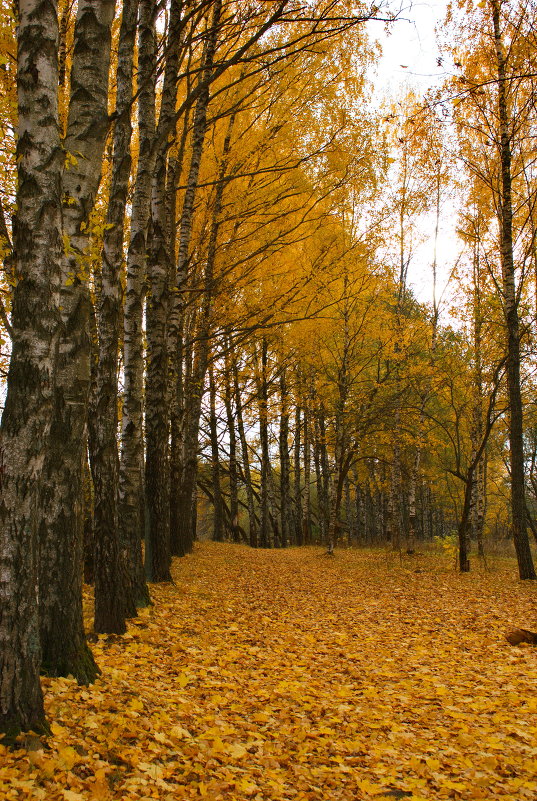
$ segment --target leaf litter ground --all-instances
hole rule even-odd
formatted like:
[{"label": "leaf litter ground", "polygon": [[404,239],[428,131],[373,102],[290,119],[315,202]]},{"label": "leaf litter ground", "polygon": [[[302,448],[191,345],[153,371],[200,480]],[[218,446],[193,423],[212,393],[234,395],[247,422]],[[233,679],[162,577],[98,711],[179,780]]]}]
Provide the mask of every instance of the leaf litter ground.
[{"label": "leaf litter ground", "polygon": [[194,555],[174,563],[175,585],[153,586],[154,606],[131,623],[126,637],[101,636],[94,649],[103,674],[92,687],[80,687],[71,679],[45,679],[46,704],[54,735],[44,747],[38,737],[26,736],[16,752],[0,747],[0,798],[81,801],[208,799],[300,800],[397,798],[424,799],[537,799],[537,698],[535,692],[537,648],[508,646],[503,637],[508,627],[536,623],[535,585],[516,581],[513,562],[498,562],[491,571],[457,576],[444,556],[433,555],[399,558],[379,552],[340,551],[332,560],[316,548],[255,552],[243,546],[197,544]]}]

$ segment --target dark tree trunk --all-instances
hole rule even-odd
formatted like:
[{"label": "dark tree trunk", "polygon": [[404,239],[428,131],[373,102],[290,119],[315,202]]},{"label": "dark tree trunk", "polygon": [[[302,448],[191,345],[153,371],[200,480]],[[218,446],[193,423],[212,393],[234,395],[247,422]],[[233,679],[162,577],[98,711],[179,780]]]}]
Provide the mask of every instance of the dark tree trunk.
[{"label": "dark tree trunk", "polygon": [[295,542],[299,546],[303,544],[303,526],[302,503],[301,472],[300,449],[301,451],[301,410],[297,400],[295,407],[294,446],[294,480],[295,530],[294,534]]},{"label": "dark tree trunk", "polygon": [[321,478],[322,490],[321,497],[322,499],[320,512],[322,517],[322,533],[323,535],[322,542],[327,542],[329,522],[329,495],[330,473],[329,469],[325,418],[324,414],[324,410],[321,405],[318,416],[319,436],[319,452],[321,472]]},{"label": "dark tree trunk", "polygon": [[469,572],[470,568],[469,554],[470,550],[471,510],[474,468],[471,464],[466,477],[463,507],[458,529],[459,557],[459,568],[460,572]]},{"label": "dark tree trunk", "polygon": [[290,480],[289,429],[289,399],[286,380],[286,369],[284,365],[281,370],[280,381],[280,393],[281,403],[280,422],[279,441],[280,463],[280,509],[281,531],[281,546],[286,547],[289,543],[291,531],[291,513]]},{"label": "dark tree trunk", "polygon": [[348,545],[350,545],[355,536],[355,530],[354,509],[351,503],[351,491],[349,478],[347,476],[344,483],[345,505],[345,520],[347,528],[347,537]]},{"label": "dark tree trunk", "polygon": [[165,68],[158,125],[156,135],[158,146],[152,183],[150,226],[150,246],[147,260],[149,289],[146,311],[147,347],[147,366],[145,399],[146,441],[145,484],[146,516],[146,570],[149,581],[171,581],[169,425],[170,418],[168,377],[169,373],[168,356],[169,335],[168,330],[168,316],[171,304],[170,289],[170,276],[176,273],[172,266],[175,250],[175,230],[170,228],[170,214],[166,194],[170,181],[167,156],[168,144],[164,132],[170,129],[175,112],[177,92],[177,79],[183,27],[181,0],[173,0],[171,4]]},{"label": "dark tree trunk", "polygon": [[[170,548],[173,556],[184,556],[187,552],[180,533],[184,528],[180,523],[181,512],[178,489],[183,485],[183,429],[185,417],[185,402],[184,389],[187,366],[191,364],[192,348],[190,344],[185,347],[183,340],[184,321],[181,321],[180,330],[175,332],[170,321],[173,311],[173,302],[172,300],[167,332],[168,364],[168,383],[170,406],[170,538]],[[181,179],[189,129],[190,116],[188,110],[184,113],[182,134],[176,161],[173,167],[173,174],[168,171],[168,240],[173,243],[173,256],[175,260],[176,201],[177,187]],[[170,291],[175,285],[176,279],[175,261],[170,270]]]},{"label": "dark tree trunk", "polygon": [[258,544],[257,527],[252,481],[250,467],[248,447],[243,418],[243,409],[239,382],[237,362],[233,357],[233,365],[232,363],[237,427],[241,446],[242,462],[242,471],[247,498],[247,504],[249,520],[249,543],[251,547],[256,548]]},{"label": "dark tree trunk", "polygon": [[130,105],[132,100],[133,63],[138,5],[138,0],[126,0],[123,5],[118,51],[116,109],[117,118],[113,133],[112,174],[103,245],[101,277],[97,299],[98,357],[90,425],[94,431],[91,463],[94,489],[95,586],[96,628],[105,632],[112,621],[111,631],[121,630],[121,604],[126,617],[136,616],[136,600],[129,570],[130,564],[128,542],[120,543],[118,510],[119,464],[117,440],[118,424],[118,358],[121,317],[121,267],[123,256],[124,222],[131,165],[130,145],[131,139]]},{"label": "dark tree trunk", "polygon": [[211,455],[211,473],[213,496],[214,517],[213,528],[213,540],[220,542],[224,540],[224,522],[223,507],[220,474],[220,466],[218,436],[218,427],[216,411],[216,389],[214,377],[214,368],[212,362],[209,366],[210,413],[209,425],[210,431]]},{"label": "dark tree trunk", "polygon": [[232,368],[228,350],[226,351],[225,364],[225,393],[224,397],[225,403],[227,423],[227,433],[229,441],[229,485],[230,499],[229,504],[231,537],[234,542],[240,542],[241,538],[241,534],[239,518],[238,482],[237,459],[237,439],[235,427],[235,419],[232,406]]},{"label": "dark tree trunk", "polygon": [[[180,476],[181,482],[175,493],[170,510],[170,517],[176,529],[171,533],[178,555],[186,554],[192,549],[195,533],[192,528],[192,500],[195,489],[195,476],[197,472],[197,456],[199,421],[208,354],[208,329],[212,305],[214,254],[213,264],[207,266],[205,280],[204,310],[197,340],[190,387],[183,376],[178,374],[175,385],[169,389],[176,394],[171,403],[182,419],[178,431],[179,444],[174,454],[174,461],[181,458],[181,467],[174,463],[174,473]],[[190,246],[194,217],[194,209],[207,126],[207,112],[210,100],[209,85],[218,38],[222,0],[215,0],[212,9],[212,18],[204,46],[203,68],[200,73],[198,87],[200,91],[193,117],[190,161],[179,227],[176,279],[176,291],[173,296],[169,319],[168,347],[173,354],[180,354],[185,345],[182,341],[185,332],[186,302],[186,292],[189,279]],[[179,412],[181,401],[184,408]]]},{"label": "dark tree trunk", "polygon": [[94,540],[93,517],[93,491],[91,474],[88,459],[86,458],[84,467],[83,482],[84,513],[83,534],[84,539],[83,554],[84,566],[83,570],[84,582],[90,584],[94,584]]},{"label": "dark tree trunk", "polygon": [[125,294],[123,359],[124,363],[124,391],[122,413],[120,463],[119,474],[119,515],[120,541],[128,544],[130,569],[136,606],[148,605],[149,596],[141,559],[141,544],[145,530],[143,499],[144,495],[143,469],[144,461],[143,432],[143,286],[146,270],[147,235],[150,207],[150,193],[154,162],[153,149],[155,130],[155,99],[156,37],[154,24],[156,9],[155,0],[139,0],[138,49],[138,121],[139,153],[132,205]]},{"label": "dark tree trunk", "polygon": [[326,542],[326,533],[324,527],[323,494],[323,485],[321,468],[320,441],[318,414],[315,414],[314,422],[313,458],[315,474],[317,503],[316,507],[318,528],[318,538],[319,542]]},{"label": "dark tree trunk", "polygon": [[303,412],[303,441],[304,463],[304,497],[303,520],[303,542],[307,545],[311,544],[312,534],[311,507],[311,419],[308,406],[305,406]]},{"label": "dark tree trunk", "polygon": [[268,386],[267,379],[268,353],[267,340],[263,337],[261,345],[261,369],[257,378],[259,421],[259,431],[261,450],[260,495],[260,515],[259,546],[266,549],[271,545],[269,529],[269,484],[270,478],[269,474],[270,468],[268,418]]},{"label": "dark tree trunk", "polygon": [[505,54],[500,25],[500,0],[491,0],[498,75],[498,108],[500,123],[501,192],[500,201],[501,255],[504,307],[507,338],[507,375],[509,406],[509,432],[511,471],[511,507],[513,536],[521,579],[536,579],[527,531],[525,507],[523,417],[520,381],[520,330],[513,251],[513,213],[512,209],[511,146],[510,124],[508,107]]}]

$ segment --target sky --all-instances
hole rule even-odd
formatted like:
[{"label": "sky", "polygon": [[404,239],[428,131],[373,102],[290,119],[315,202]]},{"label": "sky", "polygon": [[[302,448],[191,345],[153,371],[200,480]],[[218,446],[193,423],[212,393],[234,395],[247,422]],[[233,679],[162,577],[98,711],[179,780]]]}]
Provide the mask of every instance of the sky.
[{"label": "sky", "polygon": [[[411,88],[420,93],[425,93],[429,88],[439,85],[446,75],[445,70],[436,62],[440,55],[435,29],[443,20],[447,9],[447,0],[429,0],[429,2],[417,2],[403,6],[398,21],[391,25],[387,34],[381,25],[370,27],[370,35],[380,43],[383,53],[372,74],[376,97],[397,96],[405,89]],[[409,270],[408,279],[420,301],[432,303],[432,264],[434,249],[434,236],[435,222],[434,215],[423,216],[422,225],[425,242],[416,248]],[[444,211],[440,224],[437,248],[438,274],[437,299],[444,299],[444,313],[449,314],[446,304],[450,297],[450,291],[445,289],[453,266],[458,256],[459,243],[455,234],[455,219]]]},{"label": "sky", "polygon": [[371,35],[380,42],[384,51],[377,68],[377,72],[382,91],[390,91],[397,92],[403,85],[407,84],[419,90],[425,91],[444,77],[444,71],[437,63],[437,59],[440,55],[436,39],[435,28],[444,18],[447,6],[446,0],[429,0],[429,2],[417,2],[402,6],[399,19],[391,25],[387,33],[380,27],[370,30]]}]

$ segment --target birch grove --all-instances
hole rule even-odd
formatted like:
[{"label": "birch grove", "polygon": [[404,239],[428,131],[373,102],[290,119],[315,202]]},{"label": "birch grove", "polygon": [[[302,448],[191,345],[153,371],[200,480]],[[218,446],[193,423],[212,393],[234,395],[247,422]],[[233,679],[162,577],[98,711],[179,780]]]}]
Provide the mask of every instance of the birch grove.
[{"label": "birch grove", "polygon": [[[4,148],[0,166],[0,364],[5,398],[0,429],[0,732],[12,739],[21,731],[47,732],[39,673],[92,683],[99,672],[83,625],[83,576],[93,579],[93,634],[123,635],[130,620],[151,603],[151,585],[172,582],[173,559],[186,557],[204,537],[262,549],[320,545],[328,556],[345,547],[383,547],[406,559],[431,543],[454,549],[462,573],[485,558],[489,541],[513,542],[521,579],[535,579],[530,532],[535,533],[534,432],[536,286],[534,130],[535,10],[521,1],[489,0],[449,14],[444,28],[453,69],[437,89],[378,100],[374,92],[375,26],[397,25],[398,9],[339,0],[237,2],[233,0],[79,0],[75,4],[18,0],[15,17],[5,12],[0,37],[7,54],[0,71]],[[457,221],[447,300],[438,296],[439,229],[446,218]],[[431,219],[436,232],[426,257],[431,296],[419,299],[411,277]]]}]

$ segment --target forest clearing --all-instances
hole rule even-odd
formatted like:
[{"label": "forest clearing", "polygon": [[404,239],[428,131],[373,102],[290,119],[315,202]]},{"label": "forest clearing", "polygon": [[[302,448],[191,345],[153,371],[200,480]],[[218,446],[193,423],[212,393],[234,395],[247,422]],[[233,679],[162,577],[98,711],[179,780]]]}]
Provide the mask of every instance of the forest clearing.
[{"label": "forest clearing", "polygon": [[19,750],[0,749],[0,781],[2,801],[136,801],[189,799],[269,801],[334,799],[364,801],[377,798],[442,799],[535,799],[537,792],[537,701],[535,697],[535,648],[508,646],[504,635],[509,626],[535,622],[537,612],[531,586],[514,578],[513,559],[493,558],[487,572],[456,574],[452,556],[432,551],[404,557],[387,550],[342,550],[330,559],[318,548],[267,551],[227,544],[201,543],[187,559],[173,561],[174,584],[151,587],[156,603],[131,623],[125,636],[103,635],[92,645],[103,674],[89,687],[80,687],[72,678],[44,679],[46,710],[54,724],[48,746],[33,735],[21,735]]}]

